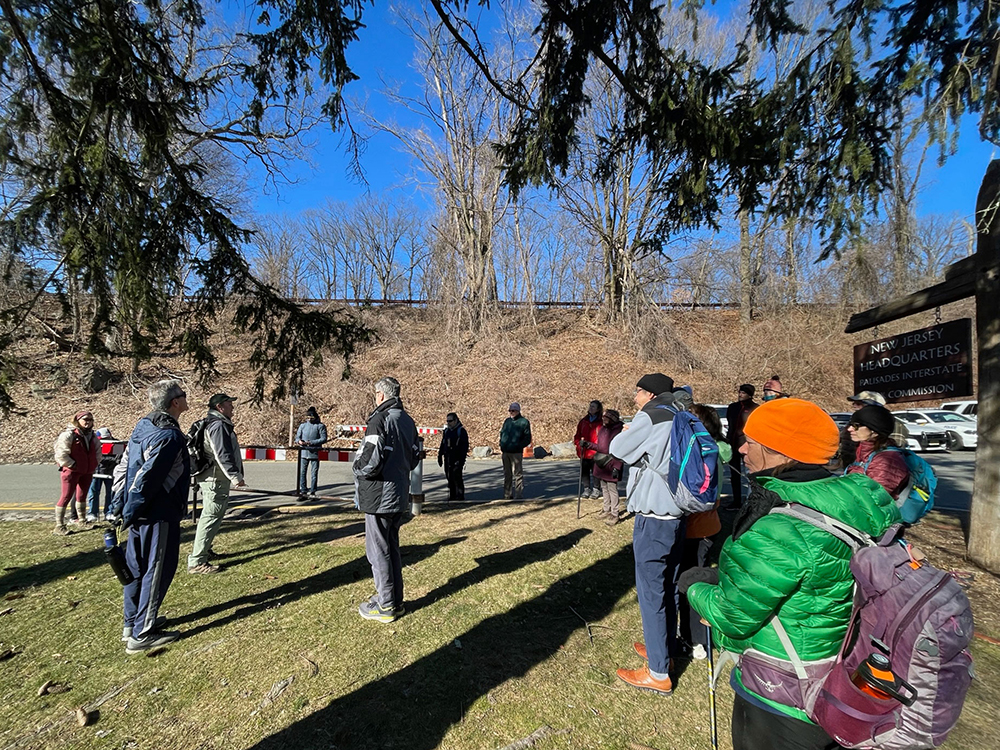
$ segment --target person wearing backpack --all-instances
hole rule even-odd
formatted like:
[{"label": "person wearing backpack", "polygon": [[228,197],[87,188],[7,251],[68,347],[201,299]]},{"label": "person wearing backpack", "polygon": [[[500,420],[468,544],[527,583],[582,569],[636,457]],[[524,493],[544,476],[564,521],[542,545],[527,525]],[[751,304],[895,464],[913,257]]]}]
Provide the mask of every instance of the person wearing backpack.
[{"label": "person wearing backpack", "polygon": [[910,473],[902,453],[893,449],[897,447],[890,436],[895,428],[895,418],[883,405],[871,404],[863,407],[853,414],[847,428],[852,441],[856,447],[855,460],[846,467],[844,474],[862,473],[875,480],[896,500],[910,481]]},{"label": "person wearing backpack", "polygon": [[678,411],[675,402],[673,379],[661,373],[642,375],[636,386],[634,401],[638,411],[630,424],[610,442],[608,454],[630,465],[627,489],[627,511],[635,513],[633,536],[637,593],[645,643],[634,643],[634,650],[648,661],[642,668],[634,670],[619,668],[616,675],[628,684],[643,690],[669,695],[673,689],[670,672],[673,659],[678,653],[677,635],[676,580],[683,544],[684,512],[677,504],[667,482],[670,465],[673,421]]},{"label": "person wearing backpack", "polygon": [[862,475],[834,477],[824,466],[838,450],[839,432],[833,420],[815,404],[793,397],[765,402],[749,416],[744,429],[746,441],[740,449],[750,476],[750,493],[721,552],[718,569],[695,568],[685,573],[678,584],[694,609],[711,625],[718,648],[742,657],[730,675],[735,694],[732,724],[733,750],[831,750],[841,747],[820,727],[812,722],[804,710],[782,702],[774,693],[782,686],[757,678],[752,654],[787,660],[784,636],[803,661],[831,659],[839,653],[852,613],[854,582],[851,568],[852,548],[830,533],[794,516],[774,511],[794,503],[823,514],[877,539],[901,519],[893,499],[876,482]]},{"label": "person wearing backpack", "polygon": [[217,393],[210,398],[208,411],[204,419],[201,448],[208,459],[207,465],[195,476],[202,499],[202,511],[199,518],[192,549],[187,562],[188,574],[210,574],[219,572],[220,567],[208,562],[212,551],[212,543],[219,529],[228,506],[231,486],[245,487],[242,456],[232,419],[236,399],[224,393]]}]

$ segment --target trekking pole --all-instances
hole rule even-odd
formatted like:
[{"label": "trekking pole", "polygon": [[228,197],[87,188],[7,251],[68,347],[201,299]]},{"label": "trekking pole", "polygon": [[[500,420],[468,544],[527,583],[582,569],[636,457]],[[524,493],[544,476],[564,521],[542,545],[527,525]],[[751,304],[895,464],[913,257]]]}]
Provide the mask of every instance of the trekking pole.
[{"label": "trekking pole", "polygon": [[577,519],[580,519],[581,509],[582,485],[582,461],[581,464],[581,469],[579,473],[578,490]]},{"label": "trekking pole", "polygon": [[718,734],[717,719],[715,687],[714,664],[713,647],[711,631],[711,625],[705,625],[706,633],[708,673],[709,686],[710,720],[711,745],[714,750],[718,750]]}]

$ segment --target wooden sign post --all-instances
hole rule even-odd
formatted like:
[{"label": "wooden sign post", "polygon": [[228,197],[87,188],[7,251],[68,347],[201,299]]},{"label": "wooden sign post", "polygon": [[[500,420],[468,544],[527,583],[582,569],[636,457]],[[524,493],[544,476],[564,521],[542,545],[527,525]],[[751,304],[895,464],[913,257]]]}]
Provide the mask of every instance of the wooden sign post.
[{"label": "wooden sign post", "polygon": [[852,316],[845,331],[852,333],[975,295],[976,300],[977,357],[979,402],[978,409],[978,446],[976,456],[974,487],[970,515],[968,549],[970,558],[990,572],[1000,573],[1000,160],[993,160],[988,167],[978,195],[976,208],[977,252],[946,269],[944,282]]}]

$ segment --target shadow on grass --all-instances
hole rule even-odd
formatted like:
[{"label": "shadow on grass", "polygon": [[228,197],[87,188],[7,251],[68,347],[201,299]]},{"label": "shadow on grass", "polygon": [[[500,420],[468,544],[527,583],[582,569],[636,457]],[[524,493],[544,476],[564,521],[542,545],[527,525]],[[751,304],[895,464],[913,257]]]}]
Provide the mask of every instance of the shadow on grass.
[{"label": "shadow on grass", "polygon": [[[287,748],[405,748],[409,750],[430,750],[439,746],[451,726],[464,720],[466,712],[476,700],[507,681],[525,675],[530,669],[552,657],[574,632],[585,626],[568,608],[572,607],[591,623],[608,615],[622,596],[629,592],[634,581],[632,550],[627,546],[611,556],[553,583],[546,591],[504,613],[487,618],[460,636],[463,649],[458,650],[450,643],[398,671],[367,684],[254,745],[254,750],[283,750]],[[587,587],[603,592],[600,598],[585,593]]]},{"label": "shadow on grass", "polygon": [[56,558],[22,568],[16,568],[0,575],[0,596],[13,589],[45,584],[57,579],[72,575],[107,564],[99,529],[94,531],[93,532],[94,549],[86,551],[78,551],[65,557]]},{"label": "shadow on grass", "polygon": [[[362,556],[306,578],[288,582],[265,591],[214,604],[176,618],[171,618],[171,627],[191,622],[204,621],[190,629],[184,630],[183,635],[189,637],[252,615],[263,610],[285,605],[311,595],[328,591],[337,587],[350,584],[370,575],[370,567],[366,558]],[[423,545],[408,545],[402,549],[402,555],[409,564],[428,558],[441,548],[465,541],[465,537],[454,537]],[[215,619],[207,619],[222,613],[228,613]]]},{"label": "shadow on grass", "polygon": [[412,612],[486,580],[493,576],[506,574],[534,563],[549,559],[562,552],[570,549],[592,532],[588,529],[578,529],[562,536],[524,545],[502,552],[476,558],[477,567],[450,579],[444,584],[416,600],[406,601],[407,609]]}]

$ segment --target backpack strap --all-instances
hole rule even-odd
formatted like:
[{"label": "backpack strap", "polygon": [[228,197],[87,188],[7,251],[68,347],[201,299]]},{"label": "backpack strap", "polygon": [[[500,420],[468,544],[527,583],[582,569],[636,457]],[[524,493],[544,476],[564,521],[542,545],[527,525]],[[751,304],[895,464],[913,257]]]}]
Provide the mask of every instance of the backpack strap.
[{"label": "backpack strap", "polygon": [[832,535],[845,543],[855,552],[864,547],[876,546],[876,542],[868,535],[828,515],[803,505],[794,503],[789,504],[771,509],[770,513],[786,515],[809,524]]},{"label": "backpack strap", "polygon": [[792,643],[788,634],[777,615],[776,614],[771,617],[770,621],[795,671],[797,677],[800,681],[804,681],[808,679],[803,663]]}]

